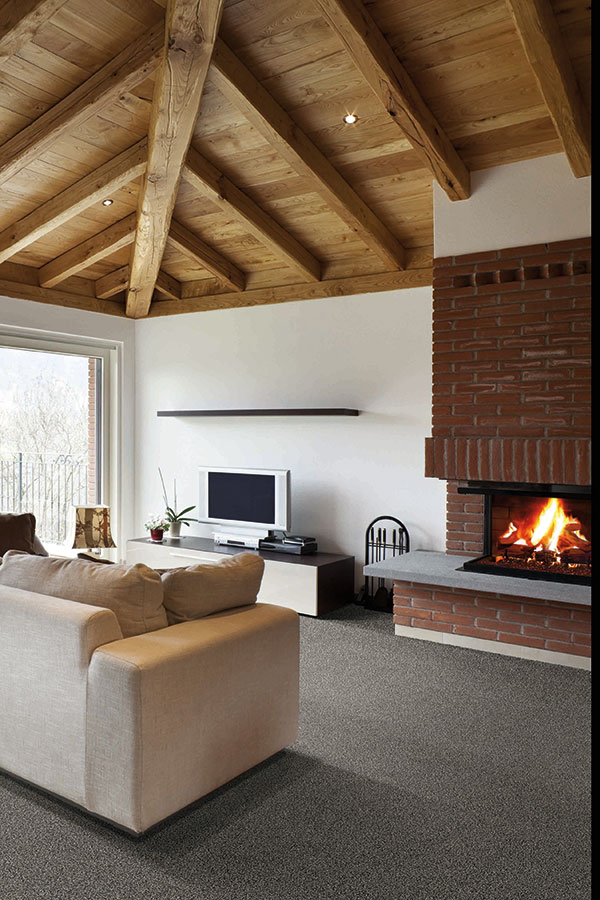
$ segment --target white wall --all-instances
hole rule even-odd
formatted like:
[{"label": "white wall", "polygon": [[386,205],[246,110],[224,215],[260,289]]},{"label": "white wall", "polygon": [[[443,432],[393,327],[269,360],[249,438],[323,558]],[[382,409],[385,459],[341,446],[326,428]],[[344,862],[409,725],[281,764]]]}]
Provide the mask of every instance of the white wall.
[{"label": "white wall", "polygon": [[434,182],[434,255],[438,257],[586,237],[590,235],[591,177],[574,178],[564,153],[510,164],[471,173],[472,195],[469,200],[452,202],[438,185]]},{"label": "white wall", "polygon": [[[355,555],[362,562],[364,529],[376,515],[394,514],[407,524],[415,548],[444,548],[444,484],[424,477],[424,439],[430,432],[431,388],[431,289],[417,289],[142,320],[136,322],[136,524],[140,535],[146,515],[163,507],[157,468],[160,464],[169,487],[176,476],[180,506],[198,503],[198,465],[287,468],[292,472],[292,531],[316,536],[321,549]],[[300,407],[358,407],[362,414],[356,418],[156,418],[157,409]],[[186,534],[210,533],[206,526],[195,525]]]},{"label": "white wall", "polygon": [[41,332],[40,336],[50,334],[99,341],[105,341],[117,346],[119,359],[119,413],[116,425],[119,433],[117,437],[120,452],[118,482],[111,485],[111,494],[117,492],[120,499],[120,516],[113,526],[120,550],[124,554],[126,540],[134,536],[134,384],[135,322],[131,320],[80,310],[9,298],[0,296],[0,328],[7,326],[11,329]]}]

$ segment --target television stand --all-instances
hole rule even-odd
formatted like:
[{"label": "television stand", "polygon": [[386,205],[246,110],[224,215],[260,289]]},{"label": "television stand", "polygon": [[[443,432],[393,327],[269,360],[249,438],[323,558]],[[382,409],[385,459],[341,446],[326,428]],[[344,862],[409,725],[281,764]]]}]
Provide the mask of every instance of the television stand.
[{"label": "television stand", "polygon": [[[352,602],[354,597],[354,557],[319,552],[307,555],[285,554],[262,550],[250,550],[265,560],[265,569],[258,601],[290,608],[301,614],[313,616],[319,616]],[[216,543],[211,539],[196,537],[183,537],[178,539],[166,539],[161,544],[151,542],[146,538],[130,540],[127,544],[127,564],[143,563],[153,568],[177,568],[202,563],[216,563],[226,555],[235,555],[245,549]]]}]

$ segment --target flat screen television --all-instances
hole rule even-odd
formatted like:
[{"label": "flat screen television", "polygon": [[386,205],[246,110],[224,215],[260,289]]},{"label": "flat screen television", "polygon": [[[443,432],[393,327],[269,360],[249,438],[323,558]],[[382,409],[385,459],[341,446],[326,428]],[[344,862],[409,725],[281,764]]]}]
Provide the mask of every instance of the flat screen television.
[{"label": "flat screen television", "polygon": [[289,530],[290,524],[290,470],[200,467],[199,522],[239,527]]}]

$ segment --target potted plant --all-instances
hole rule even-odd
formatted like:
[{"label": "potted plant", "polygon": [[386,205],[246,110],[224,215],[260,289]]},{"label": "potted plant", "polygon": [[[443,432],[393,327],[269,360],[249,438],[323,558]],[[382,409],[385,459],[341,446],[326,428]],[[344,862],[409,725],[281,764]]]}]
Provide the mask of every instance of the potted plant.
[{"label": "potted plant", "polygon": [[145,528],[150,531],[150,540],[153,542],[162,542],[163,538],[165,532],[169,531],[170,527],[170,523],[164,515],[151,516],[145,524]]},{"label": "potted plant", "polygon": [[160,467],[158,469],[163,491],[163,495],[165,502],[165,517],[170,526],[170,535],[174,538],[179,538],[182,523],[189,527],[189,523],[197,521],[197,519],[185,516],[195,508],[195,506],[190,506],[176,513],[177,505],[176,482],[174,478],[174,501],[172,506],[170,505],[164,481]]}]

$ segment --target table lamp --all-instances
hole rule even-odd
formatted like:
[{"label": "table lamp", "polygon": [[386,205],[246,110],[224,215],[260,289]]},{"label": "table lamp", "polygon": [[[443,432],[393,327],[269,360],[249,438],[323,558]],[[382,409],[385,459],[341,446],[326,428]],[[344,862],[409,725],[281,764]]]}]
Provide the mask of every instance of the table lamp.
[{"label": "table lamp", "polygon": [[116,548],[110,529],[110,508],[106,506],[81,506],[75,508],[75,531],[72,549],[84,549],[92,553],[95,557],[99,557],[101,548]]}]

